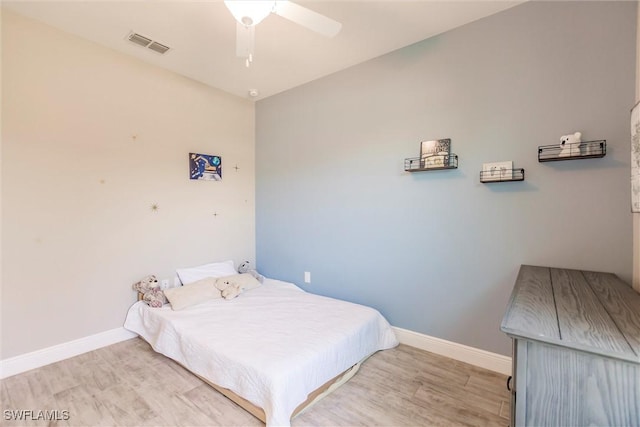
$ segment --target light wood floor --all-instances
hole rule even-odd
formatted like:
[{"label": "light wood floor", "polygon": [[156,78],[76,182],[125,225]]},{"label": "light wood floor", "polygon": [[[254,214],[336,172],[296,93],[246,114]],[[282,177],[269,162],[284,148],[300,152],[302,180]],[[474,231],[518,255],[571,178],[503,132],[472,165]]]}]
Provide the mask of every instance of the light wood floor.
[{"label": "light wood floor", "polygon": [[[0,425],[143,426],[259,426],[263,424],[174,362],[152,351],[146,341],[136,338],[2,380],[0,391],[2,411]],[[378,352],[366,361],[354,378],[330,395],[294,419],[291,426],[420,426],[443,425],[507,426],[509,414],[509,397],[505,385],[507,377],[404,345],[394,349]],[[69,410],[70,420],[51,423],[44,421],[15,422],[5,420],[5,410]]]}]

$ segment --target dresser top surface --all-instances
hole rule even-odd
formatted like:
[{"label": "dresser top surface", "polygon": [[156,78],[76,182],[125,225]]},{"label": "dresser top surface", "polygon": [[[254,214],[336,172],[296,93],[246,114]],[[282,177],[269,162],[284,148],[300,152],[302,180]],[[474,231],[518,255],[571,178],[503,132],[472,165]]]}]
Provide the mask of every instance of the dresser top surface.
[{"label": "dresser top surface", "polygon": [[502,331],[513,337],[539,341],[603,355],[640,364],[640,295],[614,274],[522,265],[500,328]]}]

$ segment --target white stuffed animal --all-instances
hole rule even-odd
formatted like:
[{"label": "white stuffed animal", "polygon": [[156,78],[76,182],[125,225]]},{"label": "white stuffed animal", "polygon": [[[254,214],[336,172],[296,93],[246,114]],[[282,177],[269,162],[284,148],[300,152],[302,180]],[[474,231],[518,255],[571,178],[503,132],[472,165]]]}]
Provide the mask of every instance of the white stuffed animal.
[{"label": "white stuffed animal", "polygon": [[580,155],[581,132],[576,132],[573,134],[565,135],[560,138],[561,144],[560,142],[561,150],[558,156],[561,157],[568,157],[574,155]]},{"label": "white stuffed animal", "polygon": [[221,296],[225,299],[232,299],[238,296],[245,289],[238,283],[234,282],[228,278],[221,278],[216,281],[215,286],[221,292]]},{"label": "white stuffed animal", "polygon": [[217,279],[215,283],[216,288],[221,291],[221,296],[226,299],[232,299],[236,297],[244,291],[254,289],[262,284],[254,277],[248,273],[242,273],[235,275],[222,277]]}]

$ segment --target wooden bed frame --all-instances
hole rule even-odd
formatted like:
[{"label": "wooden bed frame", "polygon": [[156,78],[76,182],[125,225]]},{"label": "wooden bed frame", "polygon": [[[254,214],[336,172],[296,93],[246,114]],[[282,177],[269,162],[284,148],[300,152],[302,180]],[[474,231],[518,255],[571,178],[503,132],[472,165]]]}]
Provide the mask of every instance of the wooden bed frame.
[{"label": "wooden bed frame", "polygon": [[[362,362],[360,362],[330,380],[308,395],[308,398],[295,409],[291,416],[291,420],[304,411],[312,406],[326,396],[330,394],[354,376],[360,368]],[[257,406],[235,393],[229,389],[219,386],[196,374],[194,374],[204,382],[241,407],[255,417],[266,424],[266,417],[263,409]]]}]

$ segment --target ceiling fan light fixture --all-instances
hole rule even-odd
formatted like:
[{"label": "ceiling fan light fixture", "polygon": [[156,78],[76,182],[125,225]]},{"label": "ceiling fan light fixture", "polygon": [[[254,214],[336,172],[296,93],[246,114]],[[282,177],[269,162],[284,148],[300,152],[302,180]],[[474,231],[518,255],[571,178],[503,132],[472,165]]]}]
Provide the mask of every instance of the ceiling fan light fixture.
[{"label": "ceiling fan light fixture", "polygon": [[237,22],[236,27],[236,56],[244,58],[246,67],[250,67],[253,60],[255,31],[255,26],[265,19],[269,14],[273,13],[327,37],[334,37],[341,29],[343,24],[309,9],[287,0],[225,0],[224,3]]},{"label": "ceiling fan light fixture", "polygon": [[272,11],[275,5],[275,1],[257,0],[225,0],[224,3],[236,20],[244,26],[255,26],[267,17]]}]

